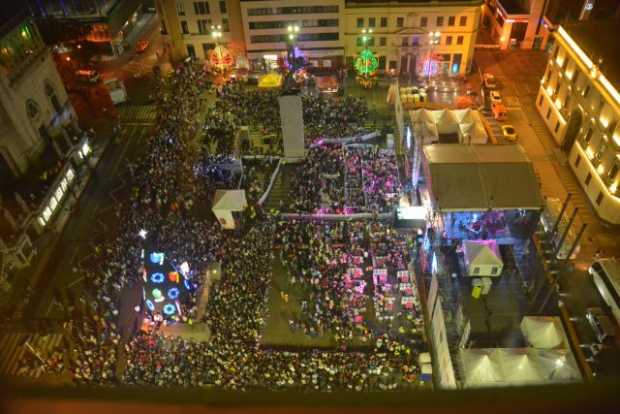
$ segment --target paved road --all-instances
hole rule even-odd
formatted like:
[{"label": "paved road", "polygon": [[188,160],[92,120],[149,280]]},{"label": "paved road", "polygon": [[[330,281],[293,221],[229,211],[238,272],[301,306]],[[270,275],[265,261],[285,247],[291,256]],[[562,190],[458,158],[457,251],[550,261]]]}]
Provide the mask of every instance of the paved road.
[{"label": "paved road", "polygon": [[[535,101],[542,76],[547,65],[547,55],[540,51],[476,51],[476,62],[483,72],[493,73],[499,79],[501,92],[508,107],[508,123],[513,124],[519,136],[519,141],[531,159],[541,184],[541,192],[545,196],[558,198],[564,200],[569,192],[573,195],[568,211],[578,207],[579,211],[575,225],[576,232],[582,222],[588,225],[581,243],[581,250],[575,262],[574,271],[562,274],[559,285],[568,295],[563,298],[571,315],[575,318],[575,324],[582,343],[588,344],[594,342],[593,334],[584,317],[587,306],[603,306],[603,302],[586,272],[596,251],[601,250],[607,255],[620,255],[620,232],[606,227],[600,222],[567,163],[565,154],[557,147],[535,107]],[[616,353],[604,352],[599,361],[594,363],[593,368],[603,374],[620,372],[620,364]]]}]

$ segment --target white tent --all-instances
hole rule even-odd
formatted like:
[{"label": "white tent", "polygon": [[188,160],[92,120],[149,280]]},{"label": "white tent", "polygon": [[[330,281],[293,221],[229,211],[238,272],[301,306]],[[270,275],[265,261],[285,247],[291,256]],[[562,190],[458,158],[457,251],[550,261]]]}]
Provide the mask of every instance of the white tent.
[{"label": "white tent", "polygon": [[582,380],[582,376],[580,372],[573,354],[568,350],[548,350],[530,349],[530,353],[536,355],[536,362],[543,377],[546,381],[553,382],[577,382]]},{"label": "white tent", "polygon": [[534,384],[544,382],[542,374],[539,369],[535,356],[530,355],[527,348],[505,348],[498,351],[501,353],[501,362],[506,381],[508,381],[512,384]]},{"label": "white tent", "polygon": [[424,126],[422,140],[426,143],[438,142],[440,134],[458,134],[460,143],[471,144],[485,144],[489,141],[484,127],[482,119],[478,111],[468,108],[466,109],[440,109],[436,110],[424,109],[420,109],[409,111],[410,119],[415,131],[416,125],[420,124]]},{"label": "white tent", "polygon": [[495,240],[464,240],[463,247],[465,263],[469,276],[482,277],[488,277],[486,276],[496,277],[500,276],[503,267],[503,263],[499,256]]},{"label": "white tent", "polygon": [[551,349],[561,347],[563,346],[565,339],[564,330],[558,317],[538,316],[526,316],[522,319],[521,326],[521,330],[529,345],[535,348],[546,349]]},{"label": "white tent", "polygon": [[495,350],[491,349],[470,349],[468,350],[461,350],[460,354],[463,371],[465,375],[464,380],[464,386],[469,387],[500,385],[503,381],[503,375],[500,367],[496,359]]},{"label": "white tent", "polygon": [[247,201],[245,195],[245,190],[217,190],[214,197],[214,201],[212,209],[213,212],[224,229],[236,229],[236,223],[232,212],[241,212],[247,208]]}]

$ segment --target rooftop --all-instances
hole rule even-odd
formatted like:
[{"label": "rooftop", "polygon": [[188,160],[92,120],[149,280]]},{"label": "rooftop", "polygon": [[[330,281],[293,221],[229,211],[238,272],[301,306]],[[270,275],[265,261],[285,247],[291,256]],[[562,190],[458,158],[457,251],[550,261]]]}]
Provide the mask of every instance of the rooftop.
[{"label": "rooftop", "polygon": [[[588,56],[595,63],[602,58],[602,64],[600,70],[616,89],[620,89],[620,43],[616,41],[617,37],[620,32],[620,20],[593,20],[586,22],[568,24],[562,24],[562,26],[570,36]],[[602,39],[609,39],[603,42]]]},{"label": "rooftop", "polygon": [[506,12],[507,14],[514,15],[529,14],[529,10],[528,10],[523,6],[521,1],[517,0],[499,0],[498,2],[501,6]]}]

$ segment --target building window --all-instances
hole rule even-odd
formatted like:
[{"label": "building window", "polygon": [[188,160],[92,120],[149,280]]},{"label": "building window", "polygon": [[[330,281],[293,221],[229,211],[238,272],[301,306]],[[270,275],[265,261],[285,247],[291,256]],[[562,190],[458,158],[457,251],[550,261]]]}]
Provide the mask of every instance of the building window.
[{"label": "building window", "polygon": [[375,27],[376,25],[376,18],[374,17],[370,17],[368,20],[368,26],[371,27]]},{"label": "building window", "polygon": [[407,37],[403,37],[402,39],[402,43],[400,44],[404,47],[407,47],[408,45],[408,39]]},{"label": "building window", "polygon": [[182,1],[177,1],[176,5],[177,15],[180,16],[185,16],[185,14],[184,5]]},{"label": "building window", "polygon": [[602,192],[599,191],[599,193],[596,199],[596,205],[599,206],[600,206],[602,201],[604,197]]},{"label": "building window", "polygon": [[384,37],[380,37],[379,41],[379,45],[382,46],[386,46],[386,38]]},{"label": "building window", "polygon": [[419,46],[419,38],[417,36],[413,36],[412,39],[412,46]]},{"label": "building window", "polygon": [[386,66],[386,57],[384,56],[380,56],[379,59],[378,65],[378,69],[383,70],[385,70]]},{"label": "building window", "polygon": [[227,13],[227,10],[226,1],[219,1],[219,4],[220,12],[223,14]]},{"label": "building window", "polygon": [[189,57],[193,58],[197,57],[196,56],[195,50],[193,45],[189,44],[187,46],[187,52]]},{"label": "building window", "polygon": [[391,70],[395,70],[397,67],[397,61],[393,60],[390,60],[388,64],[389,65],[389,69]]},{"label": "building window", "polygon": [[200,15],[209,14],[209,6],[207,1],[203,1],[199,2],[194,2],[194,10],[196,15]]},{"label": "building window", "polygon": [[464,36],[460,35],[462,36],[457,36],[457,45],[463,45],[464,40]]},{"label": "building window", "polygon": [[451,45],[452,43],[452,38],[453,40],[452,36],[446,36],[446,45]]},{"label": "building window", "polygon": [[363,42],[362,37],[357,37],[356,40],[356,45],[357,47],[361,47],[363,46]]},{"label": "building window", "polygon": [[383,27],[387,27],[388,25],[388,18],[386,17],[381,17],[380,20],[380,26]]},{"label": "building window", "polygon": [[215,44],[213,43],[204,43],[202,44],[204,57],[206,59],[208,59],[210,50],[212,50],[215,46]]},{"label": "building window", "polygon": [[44,87],[44,88],[46,95],[50,101],[54,109],[55,113],[58,113],[62,112],[62,107],[58,99],[54,88],[50,82],[46,80]]},{"label": "building window", "polygon": [[38,104],[32,99],[28,99],[26,102],[26,108],[28,116],[30,119],[35,120],[37,119],[40,113],[40,108]]},{"label": "building window", "polygon": [[448,21],[448,26],[454,26],[455,24],[455,16],[449,16]]},{"label": "building window", "polygon": [[559,130],[560,126],[560,122],[558,121],[557,120],[556,125],[554,129],[554,133],[557,133]]},{"label": "building window", "polygon": [[578,156],[576,157],[574,165],[576,169],[579,165],[581,160],[581,156],[580,155],[576,155]]},{"label": "building window", "polygon": [[402,17],[397,17],[397,19],[396,26],[400,28],[404,26],[404,18]]},{"label": "building window", "polygon": [[428,18],[424,16],[420,18],[420,26],[423,27],[427,27],[428,25]]},{"label": "building window", "polygon": [[541,94],[538,101],[538,106],[541,106],[543,101],[543,95]]},{"label": "building window", "polygon": [[585,180],[585,185],[588,186],[590,184],[592,177],[591,173],[588,173]]},{"label": "building window", "polygon": [[247,10],[248,16],[253,16],[272,15],[273,13],[273,8],[251,8]]},{"label": "building window", "polygon": [[618,172],[618,165],[613,165],[613,166],[610,170],[607,177],[610,180],[614,180]]},{"label": "building window", "polygon": [[467,16],[461,16],[460,18],[459,25],[462,26],[466,26],[467,24]]},{"label": "building window", "polygon": [[364,18],[357,18],[357,27],[359,28],[363,28],[364,26]]},{"label": "building window", "polygon": [[229,32],[230,30],[229,22],[228,18],[222,18],[222,30],[225,32]]},{"label": "building window", "polygon": [[551,108],[549,108],[546,115],[546,116],[547,121],[550,117],[551,113]]},{"label": "building window", "polygon": [[593,133],[593,129],[590,127],[587,132],[585,138],[584,136],[584,141],[586,145],[590,143]]},{"label": "building window", "polygon": [[200,19],[202,20],[197,20],[198,30],[199,34],[205,34],[209,33],[210,25],[211,27],[210,20],[206,19]]},{"label": "building window", "polygon": [[189,34],[188,24],[187,21],[181,21],[181,30],[183,34]]},{"label": "building window", "polygon": [[436,26],[438,27],[442,27],[444,23],[444,17],[442,16],[438,16],[436,19]]}]

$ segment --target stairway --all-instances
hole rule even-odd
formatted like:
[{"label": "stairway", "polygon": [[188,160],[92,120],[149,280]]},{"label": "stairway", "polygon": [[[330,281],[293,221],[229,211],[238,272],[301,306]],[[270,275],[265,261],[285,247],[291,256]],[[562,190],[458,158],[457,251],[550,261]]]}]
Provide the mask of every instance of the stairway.
[{"label": "stairway", "polygon": [[291,202],[291,198],[292,190],[291,185],[291,180],[294,175],[296,170],[299,167],[295,164],[283,164],[280,169],[278,176],[277,176],[271,191],[266,201],[264,206],[266,210],[275,209],[279,209],[281,201],[284,203],[285,209],[283,210],[289,210],[288,207]]}]

